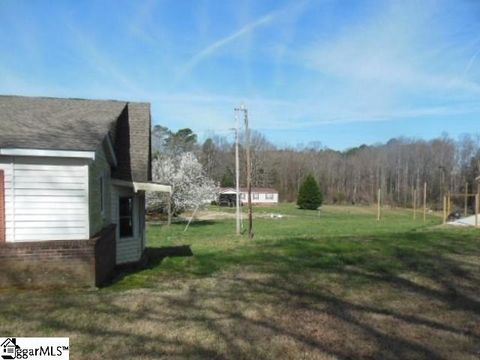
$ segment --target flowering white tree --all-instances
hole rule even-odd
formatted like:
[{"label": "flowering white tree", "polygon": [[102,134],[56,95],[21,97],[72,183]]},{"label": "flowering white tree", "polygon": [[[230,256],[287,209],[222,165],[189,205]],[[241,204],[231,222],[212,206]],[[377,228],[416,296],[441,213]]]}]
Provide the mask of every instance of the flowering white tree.
[{"label": "flowering white tree", "polygon": [[[217,191],[217,187],[213,180],[206,176],[201,165],[193,153],[187,152],[174,157],[162,157],[154,159],[152,163],[152,176],[154,181],[172,186],[171,208],[172,214],[177,214],[187,210],[192,210],[196,208],[200,208],[208,204],[216,198]],[[150,209],[166,209],[167,202],[163,194],[153,193],[147,194],[147,207]]]}]

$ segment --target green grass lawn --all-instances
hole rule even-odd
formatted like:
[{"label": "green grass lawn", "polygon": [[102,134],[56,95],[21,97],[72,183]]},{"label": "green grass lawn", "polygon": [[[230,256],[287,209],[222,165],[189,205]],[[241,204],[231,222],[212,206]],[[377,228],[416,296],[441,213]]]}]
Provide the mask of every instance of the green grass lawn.
[{"label": "green grass lawn", "polygon": [[[420,216],[413,222],[411,210],[384,210],[382,220],[377,222],[375,208],[327,206],[320,211],[302,211],[287,203],[272,208],[255,208],[254,239],[234,235],[235,227],[231,209],[211,208],[209,212],[198,215],[205,220],[193,222],[185,233],[185,223],[177,223],[169,227],[151,224],[148,228],[150,262],[145,268],[121,274],[112,286],[97,290],[55,291],[4,291],[0,293],[0,333],[22,336],[70,336],[72,358],[87,359],[120,358],[155,359],[159,358],[254,359],[341,359],[364,358],[391,359],[478,359],[480,355],[480,253],[479,229],[442,227],[439,218],[431,214],[424,224]],[[271,212],[284,215],[281,219],[270,219]]]}]

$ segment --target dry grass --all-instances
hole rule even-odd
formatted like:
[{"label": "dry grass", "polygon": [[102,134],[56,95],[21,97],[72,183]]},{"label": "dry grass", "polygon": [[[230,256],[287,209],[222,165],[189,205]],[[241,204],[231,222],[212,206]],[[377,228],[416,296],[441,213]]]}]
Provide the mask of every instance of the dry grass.
[{"label": "dry grass", "polygon": [[[252,359],[478,359],[480,355],[480,248],[475,230],[429,229],[410,223],[391,225],[392,232],[344,229],[349,236],[324,228],[324,234],[274,238],[267,230],[273,227],[283,228],[282,235],[296,230],[287,226],[314,226],[318,221],[313,217],[300,224],[291,219],[281,222],[265,221],[257,224],[257,240],[253,243],[219,235],[230,229],[232,220],[195,227],[192,233],[182,234],[183,226],[153,235],[158,229],[150,229],[153,245],[191,243],[194,256],[190,258],[167,258],[151,264],[151,268],[127,275],[111,287],[100,290],[62,292],[58,291],[5,291],[0,294],[0,332],[6,335],[29,336],[70,336],[72,359],[157,359],[161,358]],[[342,211],[335,207],[325,222],[332,221]],[[354,216],[360,216],[364,211],[357,213],[349,209]]]}]

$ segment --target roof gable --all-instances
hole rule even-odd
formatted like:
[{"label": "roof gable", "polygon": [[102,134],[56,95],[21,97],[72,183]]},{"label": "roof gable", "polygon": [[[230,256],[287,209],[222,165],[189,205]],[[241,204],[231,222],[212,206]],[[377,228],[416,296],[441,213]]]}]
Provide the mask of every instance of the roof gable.
[{"label": "roof gable", "polygon": [[114,176],[124,180],[147,181],[151,179],[150,129],[151,125],[150,104],[110,100],[94,100],[12,96],[0,96],[0,148],[56,150],[95,151],[104,144],[106,139],[111,139],[118,165],[113,169]]}]

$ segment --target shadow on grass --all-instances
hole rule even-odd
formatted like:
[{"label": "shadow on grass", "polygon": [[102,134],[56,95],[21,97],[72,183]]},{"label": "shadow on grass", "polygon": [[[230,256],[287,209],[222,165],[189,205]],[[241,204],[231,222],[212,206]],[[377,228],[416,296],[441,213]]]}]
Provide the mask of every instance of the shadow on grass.
[{"label": "shadow on grass", "polygon": [[[133,278],[140,273],[147,273],[138,287],[147,287],[159,281],[158,273],[176,270],[175,274],[199,276],[193,281],[187,276],[176,276],[174,281],[162,288],[127,292],[101,292],[92,296],[83,295],[47,296],[44,300],[33,297],[3,299],[5,324],[20,324],[34,334],[75,335],[77,357],[94,359],[96,351],[109,358],[138,357],[145,359],[168,358],[245,359],[307,358],[364,359],[466,359],[478,356],[480,310],[478,264],[468,268],[459,256],[480,255],[480,247],[476,238],[460,238],[454,234],[434,231],[424,233],[410,232],[379,236],[307,238],[296,237],[249,243],[230,250],[213,248],[193,256],[190,246],[147,248],[149,258],[142,268],[128,274]],[[335,274],[334,283],[348,294],[352,289],[361,293],[364,285],[371,291],[380,294],[384,292],[396,301],[375,301],[375,297],[350,297],[331,290],[322,275]],[[94,345],[88,342],[92,335],[99,338]],[[3,324],[2,332],[13,333]],[[165,264],[165,258],[171,258],[173,264]],[[187,284],[181,287],[178,280]],[[417,278],[428,280],[424,283]]]},{"label": "shadow on grass", "polygon": [[164,258],[169,257],[187,257],[194,256],[190,245],[182,245],[180,246],[173,246],[156,248],[152,247],[147,247],[145,251],[145,255],[147,259],[146,263],[145,268],[151,268],[157,266],[161,263]]},{"label": "shadow on grass", "polygon": [[117,274],[107,286],[111,286],[120,282],[124,279],[137,273],[140,273],[146,270],[158,268],[160,267],[163,260],[168,257],[189,257],[194,256],[190,245],[182,245],[180,246],[158,247],[146,247],[142,260],[138,263],[134,264],[129,264],[122,266],[118,266],[116,270]]},{"label": "shadow on grass", "polygon": [[[353,359],[448,359],[473,358],[476,350],[456,344],[459,338],[467,337],[477,344],[480,338],[478,330],[470,330],[458,322],[445,321],[446,314],[440,313],[433,317],[404,308],[357,299],[349,299],[322,288],[309,286],[308,282],[297,274],[285,277],[249,278],[248,274],[235,273],[218,280],[213,287],[188,282],[187,291],[163,291],[131,293],[122,299],[122,293],[103,293],[89,297],[82,295],[54,297],[55,302],[27,297],[5,302],[5,323],[28,323],[36,334],[75,335],[75,358],[97,359],[96,352],[107,358],[136,357],[144,359],[171,358],[237,359],[318,358]],[[404,291],[435,299],[448,306],[453,306],[449,299],[434,292],[425,293],[424,287],[411,285],[393,277],[388,278],[378,274],[362,273],[358,276],[370,276],[370,283],[382,286],[386,281]],[[185,253],[168,247],[165,252],[174,256]],[[469,311],[474,309],[455,306],[455,310]],[[392,325],[410,331],[394,331]],[[155,249],[154,253],[162,258],[161,249]],[[88,342],[93,336],[96,340],[94,346]],[[343,268],[344,273],[357,275]],[[446,346],[437,348],[444,341]],[[478,319],[474,311],[471,315]]]},{"label": "shadow on grass", "polygon": [[[449,307],[480,314],[480,301],[467,293],[478,284],[478,279],[465,269],[463,264],[453,259],[451,255],[466,255],[480,252],[479,244],[473,239],[459,239],[453,234],[447,234],[440,232],[400,233],[391,235],[359,237],[333,237],[320,240],[313,238],[294,238],[250,243],[234,250],[214,249],[197,254],[190,260],[169,263],[167,271],[174,273],[199,277],[209,276],[221,271],[226,271],[235,267],[252,269],[256,272],[273,275],[285,278],[293,275],[333,273],[344,276],[349,286],[360,286],[373,283],[396,286],[405,290],[447,303]],[[427,287],[403,276],[409,273],[434,283],[435,287]],[[153,270],[161,272],[161,267]]]},{"label": "shadow on grass", "polygon": [[[213,220],[195,220],[190,223],[189,227],[193,228],[207,226],[211,226],[217,224],[217,222]],[[165,227],[166,223],[167,222],[149,222],[149,226],[153,228],[156,227]],[[184,225],[186,226],[188,222],[188,219],[182,219],[184,218],[180,219],[176,219],[176,220],[172,222],[172,224],[179,225]]]}]

